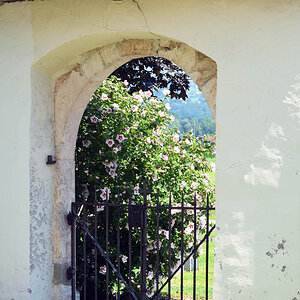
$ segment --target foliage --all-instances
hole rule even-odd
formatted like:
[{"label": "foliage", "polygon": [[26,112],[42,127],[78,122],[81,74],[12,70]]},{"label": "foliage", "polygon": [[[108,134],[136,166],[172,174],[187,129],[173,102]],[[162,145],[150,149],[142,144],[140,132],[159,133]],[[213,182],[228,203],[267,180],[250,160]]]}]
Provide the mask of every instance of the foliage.
[{"label": "foliage", "polygon": [[187,94],[190,84],[188,75],[176,65],[167,59],[160,57],[143,57],[141,58],[134,59],[126,63],[112,73],[112,75],[122,79],[122,81],[126,81],[130,83],[129,90],[131,94],[140,90],[148,90],[152,91],[167,88],[170,90],[170,97],[178,99],[187,99]]},{"label": "foliage", "polygon": [[[170,94],[169,90],[164,90],[165,99],[161,100],[153,97],[151,91],[130,94],[127,87],[127,81],[122,82],[113,76],[101,84],[92,97],[82,119],[78,135],[76,155],[76,185],[77,197],[82,200],[87,198],[92,187],[101,185],[99,196],[96,200],[103,203],[108,197],[110,202],[115,202],[118,189],[123,191],[118,200],[122,203],[127,204],[131,196],[135,204],[141,203],[140,188],[142,183],[145,179],[152,190],[152,195],[159,195],[160,205],[167,205],[171,201],[172,206],[181,206],[181,193],[184,192],[184,206],[192,206],[195,200],[198,205],[204,206],[208,193],[213,204],[214,185],[208,173],[214,171],[214,164],[208,161],[213,157],[215,142],[207,136],[201,141],[190,132],[185,133],[180,139],[178,131],[167,125],[175,119],[168,111],[170,104],[164,103]],[[181,215],[179,210],[173,209],[170,216],[168,211],[162,211],[159,216],[160,224],[160,244],[156,244],[156,210],[148,210],[147,254],[148,270],[147,268],[148,292],[150,296],[153,292],[156,270],[162,279],[168,272],[168,239],[170,233],[172,237],[171,249],[172,269],[179,263],[181,239],[180,233]],[[194,210],[186,210],[184,226],[184,254],[190,253],[195,229],[199,239],[205,228],[205,216],[201,213],[196,213],[196,228],[194,229]],[[128,257],[128,214],[125,210],[121,216],[119,225],[122,239],[121,248],[121,272],[127,275],[128,269],[126,264]],[[138,293],[139,287],[139,242],[132,244],[133,287]],[[109,231],[110,237],[110,256],[113,262],[118,261],[115,244],[116,236],[116,231],[114,227]],[[99,241],[105,241],[103,218],[99,217],[98,232]],[[112,224],[117,224],[116,211],[111,208],[109,218]],[[159,271],[155,267],[157,250],[160,254]],[[140,233],[136,228],[133,232],[133,240],[138,241]],[[152,197],[147,200],[150,205],[156,205],[156,197]],[[98,280],[99,288],[103,289],[103,280]],[[100,270],[100,277],[105,275],[104,269]],[[110,290],[115,291],[112,279]],[[100,214],[105,212],[99,209]]]},{"label": "foliage", "polygon": [[175,120],[171,127],[180,129],[179,130],[179,132],[183,134],[188,132],[192,128],[193,132],[196,137],[201,137],[205,135],[211,135],[215,134],[215,124],[213,119],[209,117],[204,118],[200,119],[194,119],[190,117],[185,118],[181,117],[176,114],[174,114],[175,118]]}]

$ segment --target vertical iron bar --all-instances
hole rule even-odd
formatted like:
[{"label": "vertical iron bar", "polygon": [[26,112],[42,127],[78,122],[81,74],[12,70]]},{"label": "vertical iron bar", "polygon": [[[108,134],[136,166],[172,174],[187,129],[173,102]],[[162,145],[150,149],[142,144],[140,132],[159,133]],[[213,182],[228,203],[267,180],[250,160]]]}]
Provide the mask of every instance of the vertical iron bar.
[{"label": "vertical iron bar", "polygon": [[[159,289],[159,197],[157,193],[156,215],[156,293]],[[156,297],[157,300],[159,299],[159,293]]]},{"label": "vertical iron bar", "polygon": [[[76,220],[77,219],[73,218],[71,226],[71,266],[73,273],[72,280],[71,278],[72,290],[72,300],[75,300],[76,298]],[[73,202],[71,205],[71,211],[72,215],[76,213],[76,207]]]},{"label": "vertical iron bar", "polygon": [[[118,271],[120,274],[120,203],[119,192],[119,188],[118,186],[117,193],[117,259]],[[120,298],[120,280],[118,277],[117,284],[118,288],[117,299],[119,300]]]},{"label": "vertical iron bar", "polygon": [[143,187],[143,196],[144,200],[143,203],[142,232],[142,271],[141,300],[146,300],[146,294],[147,290],[146,283],[146,275],[147,261],[146,257],[147,253],[147,194],[146,183],[144,180]]},{"label": "vertical iron bar", "polygon": [[181,275],[180,292],[180,299],[182,300],[183,298],[183,280],[184,268],[183,263],[184,257],[184,234],[183,236],[184,230],[184,208],[183,210],[184,204],[184,199],[183,192],[182,190],[181,201]]},{"label": "vertical iron bar", "polygon": [[[83,230],[83,243],[84,243],[83,247],[83,251],[84,269],[83,283],[84,289],[84,300],[86,300],[86,234]],[[85,199],[83,210],[83,222],[86,227],[86,201],[89,199]]]},{"label": "vertical iron bar", "polygon": [[[131,207],[132,201],[131,192],[129,192],[129,204],[128,215],[128,219],[129,237],[129,245],[128,254],[129,272],[129,286],[131,287],[132,268],[132,229],[131,224],[129,220],[130,220]],[[129,300],[131,300],[131,296],[129,293]]]},{"label": "vertical iron bar", "polygon": [[[108,196],[108,191],[106,191],[106,223],[105,227],[106,233],[106,253],[108,257],[109,255],[108,249],[109,237],[109,224],[108,220],[109,216]],[[106,300],[109,300],[109,265],[107,261],[106,264]]]},{"label": "vertical iron bar", "polygon": [[[208,300],[208,278],[209,274],[208,270],[209,266],[209,235],[206,240],[206,300]],[[206,235],[209,231],[209,195],[207,195],[206,213]]]},{"label": "vertical iron bar", "polygon": [[[195,251],[193,257],[194,260],[193,265],[193,300],[197,299],[196,298],[196,267],[197,251]],[[196,218],[197,220],[196,203],[196,192],[194,195],[194,230],[194,249],[196,249],[197,243],[196,227],[197,225]]]},{"label": "vertical iron bar", "polygon": [[[96,245],[94,248],[94,257],[95,255],[94,262],[94,269],[95,287],[94,285],[95,291],[95,299],[99,298],[98,297],[98,271],[97,250],[98,252]],[[97,235],[97,229],[98,225],[97,214],[98,213],[97,208],[97,191],[95,186],[94,196],[94,200],[95,204],[94,211],[95,215],[94,232],[95,239],[96,241],[98,240]]]},{"label": "vertical iron bar", "polygon": [[[168,232],[169,230],[168,237],[169,238],[168,245],[168,275],[169,279],[171,276],[171,206],[172,208],[171,199],[171,191],[169,194],[169,221]],[[171,299],[171,279],[168,284],[168,299]]]}]

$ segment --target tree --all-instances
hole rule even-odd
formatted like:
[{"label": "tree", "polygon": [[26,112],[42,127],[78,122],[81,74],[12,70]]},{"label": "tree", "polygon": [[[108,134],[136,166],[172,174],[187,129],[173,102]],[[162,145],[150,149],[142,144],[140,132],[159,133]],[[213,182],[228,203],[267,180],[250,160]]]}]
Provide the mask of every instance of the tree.
[{"label": "tree", "polygon": [[[151,91],[130,94],[125,83],[113,76],[101,84],[92,97],[82,119],[78,135],[76,154],[76,195],[78,200],[87,198],[88,190],[100,185],[98,202],[100,206],[109,197],[110,203],[117,201],[115,196],[119,195],[120,202],[126,204],[132,196],[135,204],[141,203],[142,198],[139,192],[142,183],[145,179],[150,186],[153,195],[159,195],[160,204],[168,204],[171,195],[172,206],[180,206],[182,190],[185,194],[185,205],[192,206],[196,196],[198,205],[205,205],[206,197],[209,193],[213,204],[214,186],[206,172],[211,172],[215,166],[207,161],[213,155],[214,143],[205,138],[201,143],[190,131],[180,138],[178,131],[167,125],[175,119],[168,111],[170,105],[164,102],[169,94],[169,90],[164,90],[165,97],[164,101],[153,97]],[[168,273],[168,262],[165,254],[168,249],[167,239],[169,226],[169,217],[167,212],[160,213],[160,229],[161,245],[156,245],[156,211],[149,211],[148,218],[148,254],[147,258],[149,267],[147,277],[150,296],[153,292],[155,268],[156,252],[159,251],[161,258],[158,272],[162,278]],[[196,218],[197,228],[194,228],[193,211],[186,213],[184,227],[185,232],[184,241],[184,254],[189,253],[192,248],[193,230],[197,230],[197,235],[205,231],[205,215],[199,212]],[[173,269],[179,260],[180,246],[180,231],[181,221],[180,214],[176,211],[172,211],[172,244],[171,255]],[[139,245],[135,244],[132,251],[136,254],[132,262],[133,268],[133,287],[138,293],[139,275]],[[120,219],[121,236],[126,240],[128,236],[128,215],[125,211]],[[100,242],[105,240],[105,224],[100,220],[97,231]],[[122,261],[126,262],[128,255],[128,248],[123,244],[121,254]],[[110,221],[116,225],[116,216],[114,211],[110,209]],[[116,239],[116,233],[114,229],[110,233],[110,246]],[[111,250],[111,260],[116,261],[116,250]],[[93,224],[89,220],[89,214],[93,218],[94,210],[87,213],[87,223]],[[155,205],[157,200],[155,196],[149,200],[149,204]],[[123,262],[121,269],[123,274],[129,271]],[[99,278],[99,286],[104,290],[103,278]],[[115,291],[114,281],[111,279],[110,290]],[[139,231],[133,233],[135,238],[139,240]],[[104,268],[105,261],[99,259]],[[124,191],[120,195],[117,190]],[[99,214],[103,213],[100,208]],[[100,270],[104,276],[105,272]]]},{"label": "tree", "polygon": [[187,100],[187,94],[190,84],[188,75],[176,65],[167,59],[160,57],[143,57],[141,58],[134,59],[126,63],[113,72],[112,75],[126,82],[126,81],[130,83],[129,88],[129,93],[137,92],[140,90],[146,91],[148,90],[152,91],[167,88],[169,89],[171,98]]}]

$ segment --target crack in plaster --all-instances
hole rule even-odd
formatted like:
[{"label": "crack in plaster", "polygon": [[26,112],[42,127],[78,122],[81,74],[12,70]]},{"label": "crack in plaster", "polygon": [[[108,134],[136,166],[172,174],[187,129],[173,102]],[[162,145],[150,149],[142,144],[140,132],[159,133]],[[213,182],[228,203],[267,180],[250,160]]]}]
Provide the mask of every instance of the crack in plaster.
[{"label": "crack in plaster", "polygon": [[143,17],[145,21],[145,26],[150,34],[156,37],[160,38],[160,36],[155,34],[155,33],[152,32],[149,26],[147,18],[145,14],[141,8],[141,7],[138,1],[136,0],[132,0],[132,1],[138,9]]}]

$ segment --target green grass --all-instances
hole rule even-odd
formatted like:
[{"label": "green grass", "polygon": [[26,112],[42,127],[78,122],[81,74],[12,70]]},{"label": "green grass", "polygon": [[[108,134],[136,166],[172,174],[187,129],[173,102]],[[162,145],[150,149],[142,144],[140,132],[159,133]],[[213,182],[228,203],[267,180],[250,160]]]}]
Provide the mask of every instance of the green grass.
[{"label": "green grass", "polygon": [[[200,300],[201,299],[205,299],[205,279],[206,273],[205,269],[206,265],[206,243],[203,243],[204,254],[199,257],[200,261],[199,262],[199,269],[196,273],[196,299]],[[209,299],[212,299],[213,281],[214,257],[214,239],[215,235],[214,230],[210,236],[209,249],[209,272],[208,276],[209,292]],[[183,280],[183,299],[193,299],[193,271],[189,272],[190,271],[184,271]],[[180,271],[171,279],[171,297],[174,299],[180,299],[180,286],[181,282]],[[164,297],[168,295],[168,287],[166,286],[160,295]],[[211,218],[213,221],[215,218],[215,214],[213,211]]]}]

